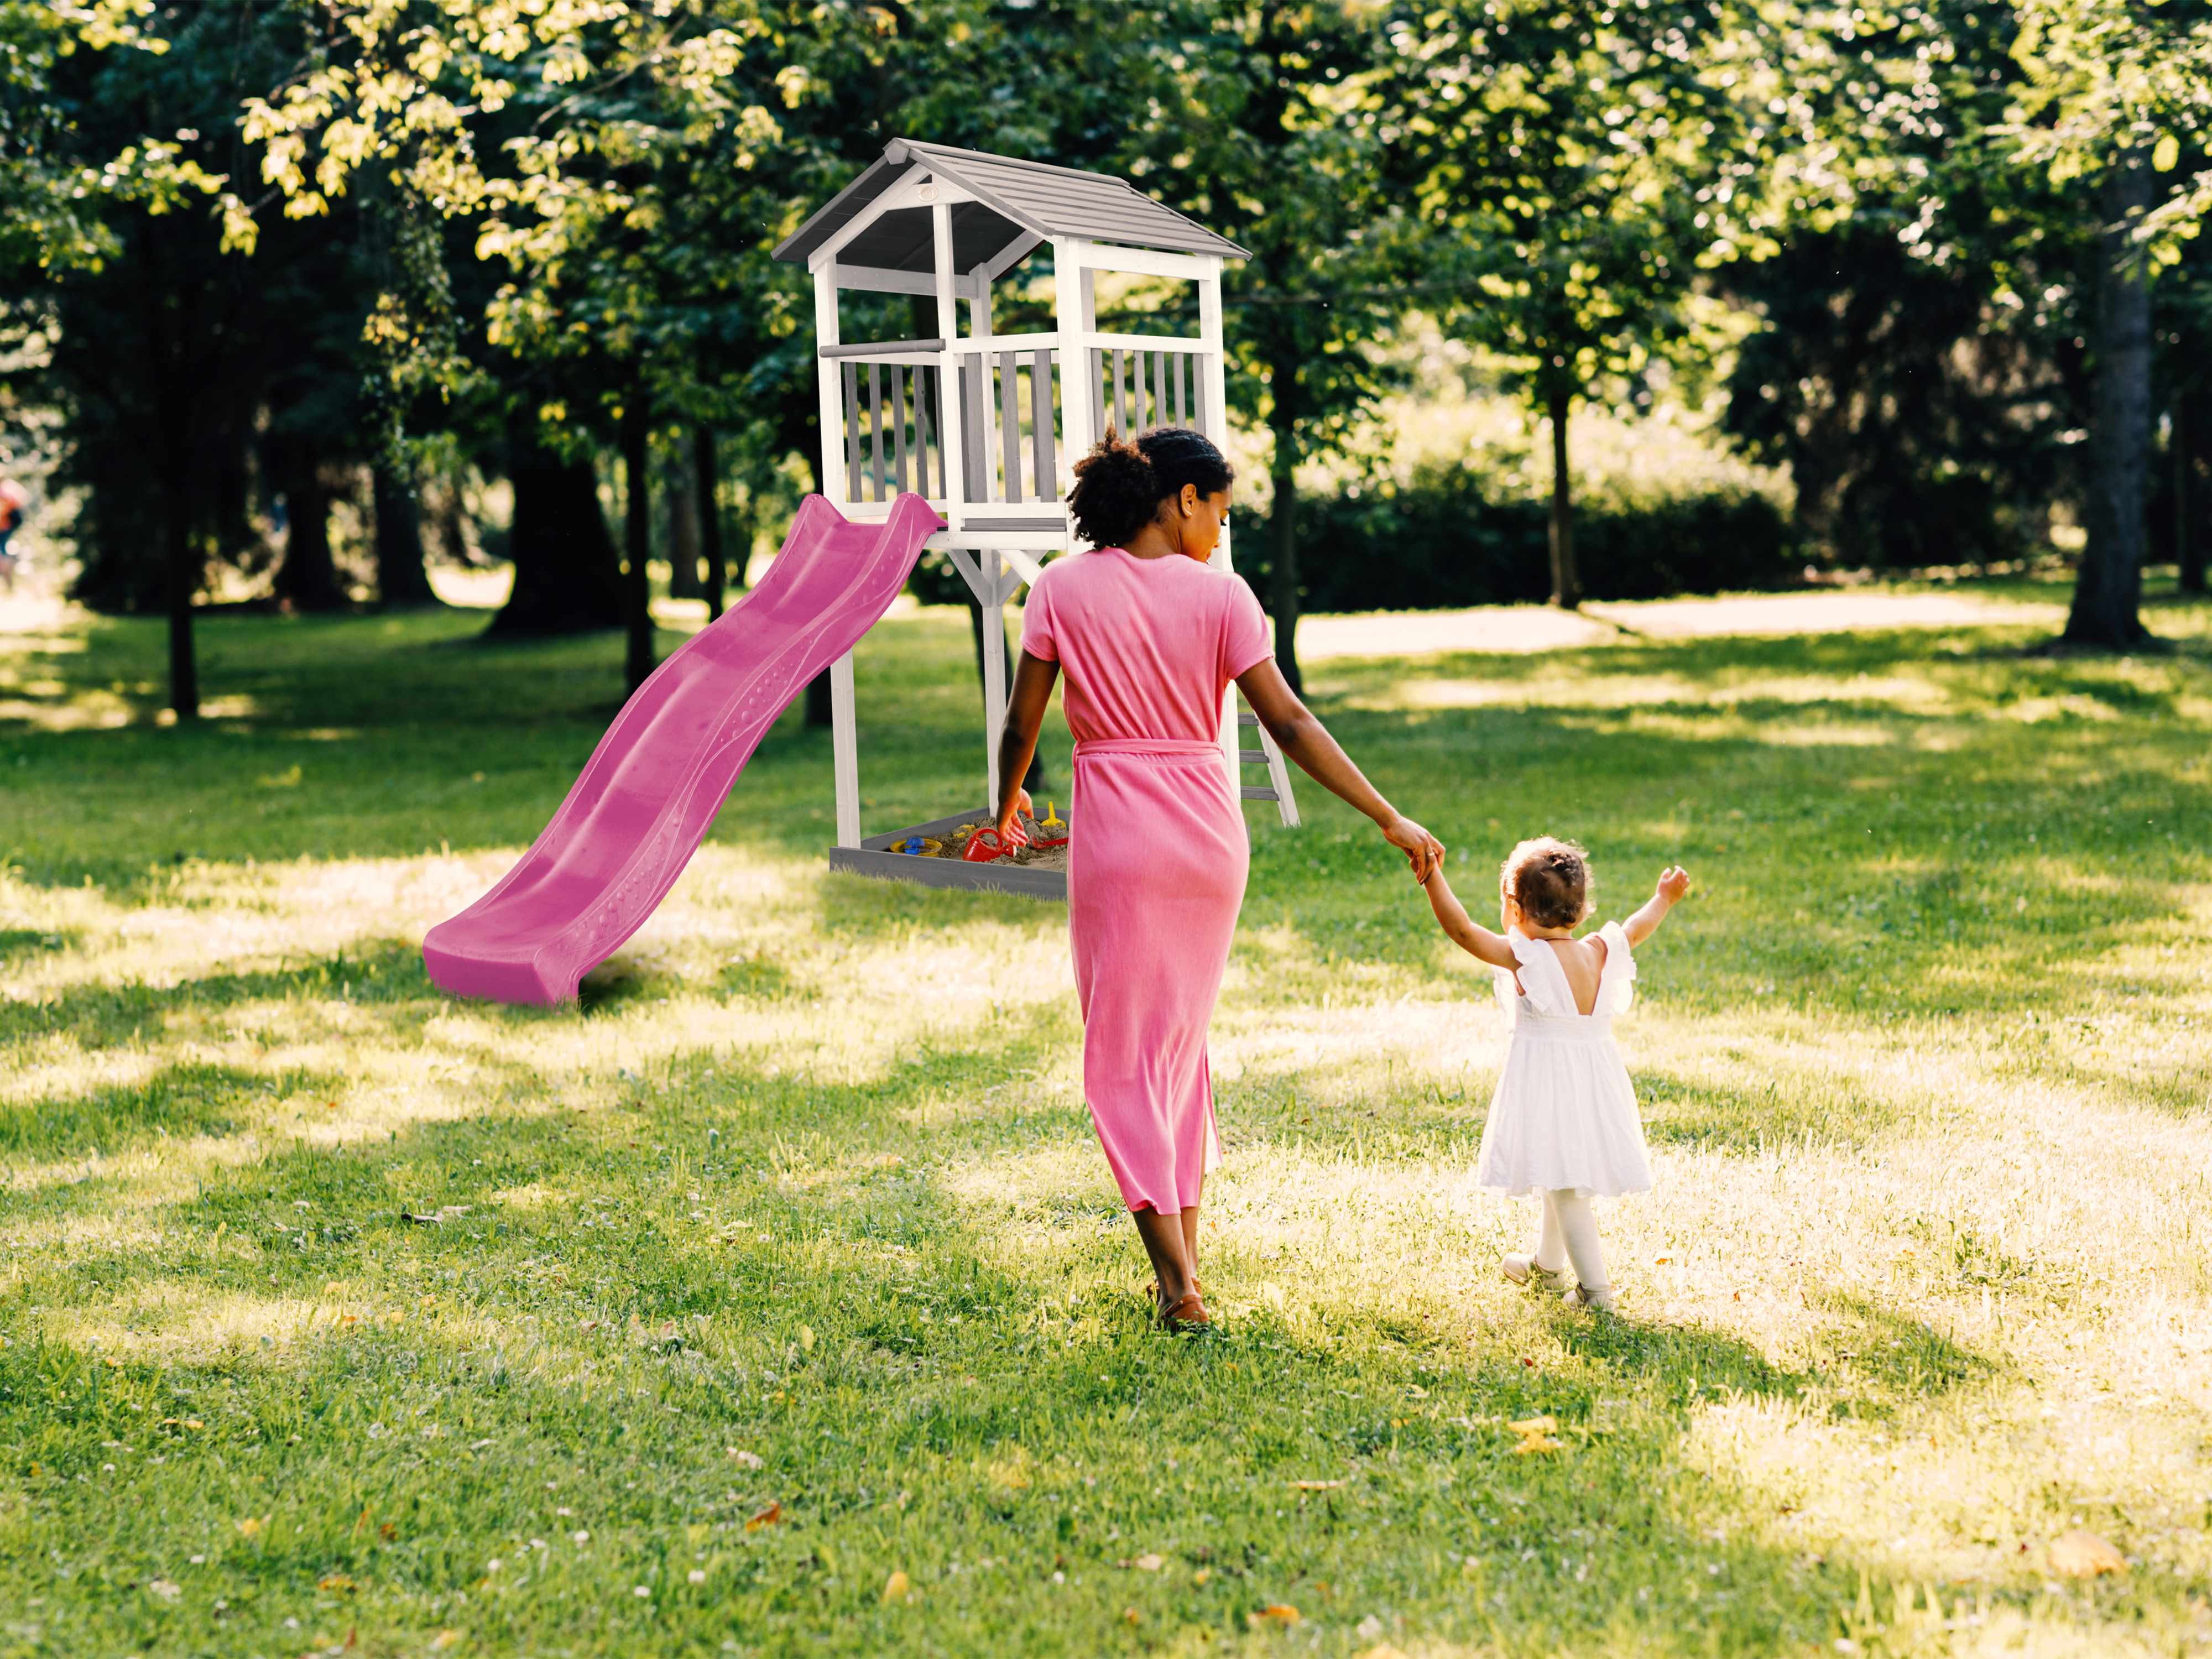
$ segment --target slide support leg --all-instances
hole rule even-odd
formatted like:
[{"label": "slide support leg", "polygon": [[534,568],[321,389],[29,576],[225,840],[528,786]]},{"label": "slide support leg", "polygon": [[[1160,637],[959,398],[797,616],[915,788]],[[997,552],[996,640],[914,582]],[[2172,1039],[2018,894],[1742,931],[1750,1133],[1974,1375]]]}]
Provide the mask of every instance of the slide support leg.
[{"label": "slide support leg", "polygon": [[858,788],[857,749],[853,653],[848,651],[830,665],[830,680],[837,844],[856,849],[860,844],[860,802]]}]

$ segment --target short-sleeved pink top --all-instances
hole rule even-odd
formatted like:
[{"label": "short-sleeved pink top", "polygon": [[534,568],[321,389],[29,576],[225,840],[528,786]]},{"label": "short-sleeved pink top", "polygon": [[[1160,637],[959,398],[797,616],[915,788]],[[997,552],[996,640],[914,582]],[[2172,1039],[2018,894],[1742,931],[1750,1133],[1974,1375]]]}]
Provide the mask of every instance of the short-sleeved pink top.
[{"label": "short-sleeved pink top", "polygon": [[1206,742],[1218,740],[1220,696],[1227,684],[1271,654],[1266,617],[1243,580],[1179,555],[1139,560],[1119,548],[1106,548],[1056,562],[1044,569],[1024,607],[1023,650],[1041,659],[1061,663],[1066,678],[1063,709],[1078,742],[1133,738]]}]

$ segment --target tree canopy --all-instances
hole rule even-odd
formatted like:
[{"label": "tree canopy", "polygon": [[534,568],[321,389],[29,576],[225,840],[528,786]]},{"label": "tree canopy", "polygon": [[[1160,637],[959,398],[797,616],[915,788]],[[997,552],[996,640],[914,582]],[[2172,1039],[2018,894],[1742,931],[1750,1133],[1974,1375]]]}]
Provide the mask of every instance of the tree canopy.
[{"label": "tree canopy", "polygon": [[[1817,559],[1910,566],[2020,557],[2069,520],[2087,531],[2072,638],[2130,643],[2142,560],[2163,548],[2200,582],[2212,415],[2197,409],[2208,295],[2196,228],[2211,204],[2212,11],[2197,0],[2025,0],[1832,9],[1771,0],[1146,1],[1112,10],[1058,0],[797,5],[787,0],[201,0],[0,3],[0,246],[13,406],[58,411],[63,477],[81,489],[78,591],[96,605],[173,613],[188,678],[189,610],[215,568],[262,569],[286,604],[348,604],[324,520],[359,471],[385,600],[422,599],[420,493],[471,466],[514,490],[512,628],[641,627],[653,470],[708,458],[700,507],[720,530],[720,488],[773,493],[789,457],[816,464],[809,295],[769,250],[898,134],[1117,173],[1252,250],[1225,290],[1231,407],[1266,442],[1273,505],[1267,536],[1243,560],[1266,589],[1292,676],[1302,555],[1298,469],[1347,446],[1395,382],[1389,343],[1417,312],[1481,350],[1551,432],[1553,598],[1577,593],[1566,428],[1577,407],[1645,407],[1674,368],[1727,375],[1727,440],[1791,471],[1799,535]],[[600,517],[602,457],[623,456],[622,546]],[[288,522],[281,563],[265,526]]]}]

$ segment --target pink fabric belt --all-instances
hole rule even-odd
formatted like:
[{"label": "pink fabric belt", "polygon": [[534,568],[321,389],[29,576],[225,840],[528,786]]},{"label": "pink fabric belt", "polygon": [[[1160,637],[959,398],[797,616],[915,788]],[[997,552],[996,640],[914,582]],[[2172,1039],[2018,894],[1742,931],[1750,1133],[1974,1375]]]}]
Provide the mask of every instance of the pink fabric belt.
[{"label": "pink fabric belt", "polygon": [[1218,758],[1222,751],[1217,742],[1144,738],[1122,739],[1084,739],[1075,744],[1073,752],[1076,758],[1101,755],[1125,755],[1166,757],[1208,757]]}]

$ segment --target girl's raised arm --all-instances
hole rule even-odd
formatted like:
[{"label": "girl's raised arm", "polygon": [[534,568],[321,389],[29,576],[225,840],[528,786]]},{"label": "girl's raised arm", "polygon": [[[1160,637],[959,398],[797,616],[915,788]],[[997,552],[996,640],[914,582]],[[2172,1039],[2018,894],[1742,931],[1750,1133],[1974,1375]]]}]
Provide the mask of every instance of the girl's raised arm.
[{"label": "girl's raised arm", "polygon": [[1518,963],[1508,941],[1501,935],[1472,921],[1449,886],[1440,864],[1429,872],[1424,885],[1436,917],[1449,938],[1462,949],[1492,966],[1513,969]]},{"label": "girl's raised arm", "polygon": [[1691,878],[1681,866],[1669,866],[1659,878],[1652,897],[1622,925],[1631,948],[1640,946],[1656,929],[1670,908],[1691,889]]}]

